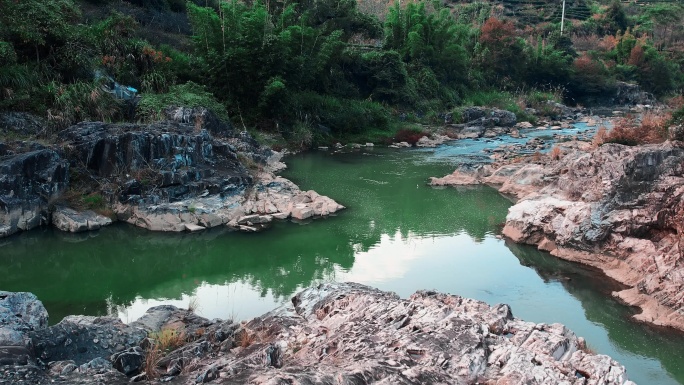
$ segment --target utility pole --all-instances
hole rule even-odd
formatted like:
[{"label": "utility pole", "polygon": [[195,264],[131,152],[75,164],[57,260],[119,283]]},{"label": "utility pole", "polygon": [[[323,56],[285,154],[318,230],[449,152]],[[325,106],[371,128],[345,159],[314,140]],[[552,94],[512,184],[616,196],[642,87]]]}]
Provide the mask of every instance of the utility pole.
[{"label": "utility pole", "polygon": [[562,10],[561,27],[560,31],[561,35],[563,34],[564,24],[565,10],[566,0],[563,0]]}]

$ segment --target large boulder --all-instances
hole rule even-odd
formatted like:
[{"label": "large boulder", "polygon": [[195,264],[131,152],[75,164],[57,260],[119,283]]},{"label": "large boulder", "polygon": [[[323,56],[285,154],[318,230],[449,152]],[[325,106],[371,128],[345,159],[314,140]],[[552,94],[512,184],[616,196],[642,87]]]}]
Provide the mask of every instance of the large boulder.
[{"label": "large boulder", "polygon": [[462,114],[463,122],[468,126],[495,127],[511,127],[515,125],[517,121],[516,115],[512,112],[495,108],[473,107],[467,107]]},{"label": "large boulder", "polygon": [[95,230],[99,229],[104,226],[110,225],[112,221],[110,218],[96,213],[90,210],[82,211],[82,212],[63,206],[57,206],[52,213],[52,224],[60,230],[74,233],[79,232]]},{"label": "large boulder", "polygon": [[24,143],[10,143],[0,148],[0,237],[8,236],[22,230],[27,230],[49,223],[49,204],[66,190],[69,180],[69,164],[55,151],[37,144],[28,145]]},{"label": "large boulder", "polygon": [[88,172],[100,178],[107,178],[127,187],[117,198],[122,201],[140,200],[141,187],[150,186],[157,190],[154,195],[144,194],[152,204],[162,201],[172,202],[199,195],[206,191],[211,194],[228,193],[234,192],[251,184],[251,177],[238,158],[236,150],[229,144],[215,139],[205,130],[196,130],[192,124],[160,123],[143,126],[134,124],[110,124],[95,122],[83,122],[60,132],[60,138],[67,141],[73,152],[70,160],[77,165],[83,165]]},{"label": "large boulder", "polygon": [[613,98],[613,104],[633,106],[636,105],[652,105],[656,103],[656,100],[653,94],[643,91],[639,85],[618,81],[616,84],[615,94]]},{"label": "large boulder", "polygon": [[36,355],[46,362],[55,361],[72,360],[77,366],[85,364],[99,357],[109,358],[112,354],[121,352],[130,347],[139,346],[143,339],[147,337],[147,331],[135,326],[123,324],[118,318],[110,317],[68,316],[57,324],[50,327],[34,331],[30,333]]},{"label": "large boulder", "polygon": [[33,294],[24,292],[12,292],[0,291],[0,365],[26,365],[33,362],[34,357],[28,333],[46,328],[48,324],[48,314],[42,303]]},{"label": "large boulder", "polygon": [[44,329],[48,324],[48,314],[41,301],[36,298],[32,293],[22,292],[12,292],[0,291],[0,327],[22,332]]},{"label": "large boulder", "polygon": [[[509,306],[502,304],[492,306],[480,301],[429,291],[418,291],[407,299],[400,299],[396,294],[353,283],[327,283],[303,290],[291,302],[253,320],[239,324],[228,321],[211,321],[172,306],[159,306],[151,309],[139,320],[127,326],[110,317],[71,316],[56,325],[30,333],[37,355],[45,365],[39,366],[19,364],[0,371],[0,382],[8,378],[10,384],[32,372],[33,383],[117,384],[158,378],[161,382],[184,383],[205,383],[220,379],[224,383],[393,383],[406,385],[432,383],[516,383],[567,384],[590,383],[610,385],[634,385],[627,378],[624,367],[609,357],[590,352],[584,340],[560,324],[537,324],[515,319]],[[159,345],[165,333],[180,337],[175,342]]]}]

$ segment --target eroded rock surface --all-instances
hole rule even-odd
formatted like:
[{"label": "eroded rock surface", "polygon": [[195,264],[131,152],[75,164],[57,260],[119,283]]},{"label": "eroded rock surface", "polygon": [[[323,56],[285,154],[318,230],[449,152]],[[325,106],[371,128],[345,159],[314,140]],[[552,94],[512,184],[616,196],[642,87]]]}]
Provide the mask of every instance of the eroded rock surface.
[{"label": "eroded rock surface", "polygon": [[[76,384],[122,384],[131,381],[155,381],[177,384],[215,383],[220,384],[454,384],[486,383],[491,384],[631,384],[623,367],[608,356],[589,353],[584,340],[560,324],[536,324],[516,319],[507,305],[490,306],[480,301],[429,291],[420,291],[405,300],[395,294],[352,283],[329,283],[306,289],[292,298],[292,302],[248,322],[237,324],[230,321],[208,320],[172,306],[160,306],[151,309],[139,320],[127,326],[108,317],[68,317],[59,324],[31,334],[40,359],[37,365],[13,365],[0,367],[0,384],[20,380],[27,384],[45,384],[57,382]],[[182,336],[180,345],[161,351],[159,343],[162,333]]]},{"label": "eroded rock surface", "polygon": [[640,307],[643,311],[634,317],[642,321],[684,330],[684,253],[680,249],[684,227],[684,149],[680,142],[667,142],[663,144],[632,147],[609,143],[594,150],[578,145],[557,160],[545,155],[540,162],[526,161],[481,169],[477,172],[459,174],[436,180],[435,183],[468,182],[467,175],[475,182],[496,185],[501,192],[516,198],[519,202],[509,209],[503,233],[515,241],[537,245],[559,257],[600,268],[610,277],[629,286],[629,289],[613,293],[617,297],[629,304]]},{"label": "eroded rock surface", "polygon": [[75,233],[79,232],[97,230],[104,226],[110,225],[112,222],[111,218],[96,213],[90,210],[80,212],[64,206],[57,206],[52,214],[52,224],[57,228],[63,231]]},{"label": "eroded rock surface", "polygon": [[69,180],[69,164],[55,151],[38,144],[32,143],[16,142],[18,143],[0,143],[0,237],[5,237],[20,231],[32,229],[49,222],[49,203],[60,195],[66,190]]},{"label": "eroded rock surface", "polygon": [[[74,210],[82,204],[60,200],[69,186],[69,170],[76,176],[77,194],[88,193],[98,197],[117,220],[155,231],[196,231],[227,224],[239,230],[257,231],[267,226],[270,220],[291,218],[300,219],[329,215],[344,208],[329,198],[320,196],[312,191],[303,192],[289,180],[274,175],[286,166],[280,161],[283,155],[261,146],[246,132],[237,132],[228,121],[220,119],[205,108],[168,107],[163,113],[166,120],[151,124],[83,122],[59,132],[60,144],[51,149],[34,142],[0,142],[0,237],[52,223],[62,231],[78,232],[98,229],[111,223],[111,218],[88,211]],[[243,217],[260,215],[259,224]]]}]

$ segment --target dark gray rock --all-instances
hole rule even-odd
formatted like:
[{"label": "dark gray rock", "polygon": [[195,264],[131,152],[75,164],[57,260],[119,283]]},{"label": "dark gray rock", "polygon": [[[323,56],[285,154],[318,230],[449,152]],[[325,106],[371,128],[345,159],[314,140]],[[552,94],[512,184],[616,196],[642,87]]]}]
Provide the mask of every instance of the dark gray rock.
[{"label": "dark gray rock", "polygon": [[615,95],[612,101],[614,103],[612,104],[633,106],[638,104],[643,105],[652,105],[656,103],[656,100],[653,94],[643,91],[639,85],[618,81],[616,84],[616,88]]},{"label": "dark gray rock", "polygon": [[[21,230],[28,230],[48,223],[49,219],[48,204],[58,197],[66,190],[69,180],[69,165],[58,153],[50,149],[37,145],[29,145],[23,144],[11,149],[6,147],[3,151],[6,155],[0,157],[0,237],[4,237],[15,233]],[[19,152],[29,148],[29,152]]]},{"label": "dark gray rock", "polygon": [[34,362],[34,356],[31,349],[30,340],[27,338],[26,333],[33,330],[39,330],[48,326],[48,313],[42,304],[33,294],[23,292],[15,293],[0,291],[0,365],[26,365]]},{"label": "dark gray rock", "polygon": [[117,318],[105,317],[70,316],[64,318],[61,322],[48,328],[29,333],[37,356],[45,362],[51,361],[72,360],[78,365],[83,365],[99,357],[108,357],[117,352],[117,347],[121,346],[125,348],[137,346],[147,337],[147,332],[134,326],[124,324]]},{"label": "dark gray rock", "polygon": [[111,356],[111,360],[115,369],[121,372],[127,376],[134,376],[140,373],[145,361],[145,355],[143,351],[140,347],[133,347],[121,352],[116,353]]},{"label": "dark gray rock", "polygon": [[463,122],[467,123],[485,117],[487,112],[485,108],[483,107],[471,106],[473,107],[468,107],[463,110],[462,115]]},{"label": "dark gray rock", "polygon": [[463,120],[467,126],[497,127],[511,127],[515,125],[517,121],[516,115],[509,111],[502,110],[495,108],[490,109],[482,107],[468,107],[462,112]]},{"label": "dark gray rock", "polygon": [[[47,311],[40,300],[38,300],[34,294],[25,292],[12,292],[0,291],[0,328],[11,331],[24,332],[45,329],[48,325],[48,315]],[[5,336],[9,338],[9,333]]]},{"label": "dark gray rock", "polygon": [[[84,165],[85,171],[96,177],[113,181],[118,185],[127,186],[116,198],[122,202],[145,199],[153,204],[178,201],[204,193],[217,194],[252,184],[252,178],[238,159],[236,149],[224,141],[218,140],[211,136],[207,130],[196,130],[192,124],[166,122],[147,125],[125,124],[110,124],[95,122],[84,122],[71,127],[60,133],[60,138],[68,142],[74,150],[69,160],[75,165]],[[156,191],[153,195],[147,194],[150,190]]]},{"label": "dark gray rock", "polygon": [[0,134],[4,134],[10,137],[34,137],[44,132],[44,131],[47,126],[47,122],[42,118],[28,113],[20,112],[5,112],[0,114]]}]

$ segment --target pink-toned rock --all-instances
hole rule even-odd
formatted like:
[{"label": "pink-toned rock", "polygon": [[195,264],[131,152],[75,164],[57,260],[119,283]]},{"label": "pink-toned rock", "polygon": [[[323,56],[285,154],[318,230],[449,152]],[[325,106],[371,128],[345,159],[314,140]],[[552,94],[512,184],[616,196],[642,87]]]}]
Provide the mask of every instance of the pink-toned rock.
[{"label": "pink-toned rock", "polygon": [[559,160],[530,158],[526,161],[479,169],[465,173],[459,170],[445,178],[433,178],[434,185],[451,184],[484,183],[495,186],[503,193],[517,198],[517,203],[509,209],[503,234],[517,242],[534,244],[558,257],[596,267],[610,277],[635,289],[613,293],[618,298],[643,310],[635,318],[642,321],[684,330],[684,252],[680,252],[679,246],[684,229],[684,149],[679,142],[630,147],[609,143],[594,150],[589,143],[574,141],[563,144],[563,155]]},{"label": "pink-toned rock", "polygon": [[457,170],[451,174],[441,178],[431,177],[430,185],[435,186],[448,186],[471,185],[475,185],[480,183],[476,175],[467,173]]},{"label": "pink-toned rock", "polygon": [[[503,233],[514,241],[535,244],[559,257],[597,267],[614,279],[633,288],[613,294],[626,303],[642,308],[642,313],[635,316],[637,320],[684,330],[684,266],[684,253],[679,252],[680,234],[684,228],[684,150],[680,144],[667,142],[663,144],[632,147],[617,145],[605,145],[590,151],[575,150],[559,160],[545,165],[511,165],[500,191],[510,193],[522,199],[509,210]],[[499,171],[498,181],[504,179]],[[485,182],[493,177],[483,177]]]},{"label": "pink-toned rock", "polygon": [[537,324],[513,318],[510,308],[506,305],[491,306],[475,300],[429,291],[419,291],[406,300],[393,294],[353,283],[328,283],[302,291],[292,299],[293,308],[287,305],[246,323],[235,335],[257,331],[255,343],[246,348],[235,348],[232,353],[222,358],[198,363],[199,373],[189,373],[188,378],[207,379],[220,378],[223,383],[273,384],[286,382],[295,384],[322,383],[328,379],[341,384],[351,383],[361,375],[366,379],[380,379],[371,383],[415,385],[422,384],[465,384],[476,383],[499,384],[575,384],[634,385],[627,377],[624,367],[607,356],[588,353],[584,340],[562,325]]}]

